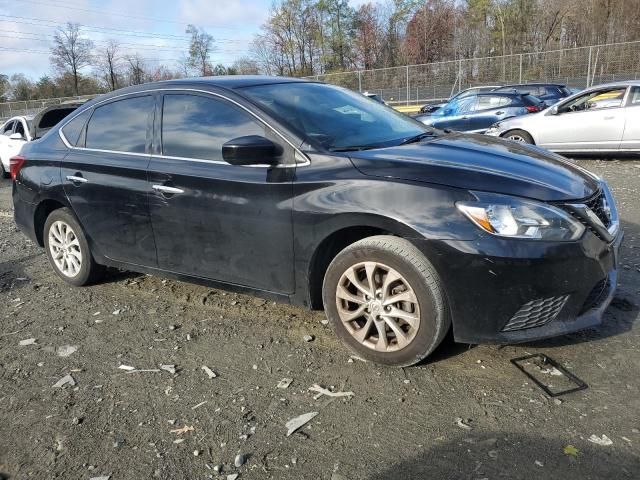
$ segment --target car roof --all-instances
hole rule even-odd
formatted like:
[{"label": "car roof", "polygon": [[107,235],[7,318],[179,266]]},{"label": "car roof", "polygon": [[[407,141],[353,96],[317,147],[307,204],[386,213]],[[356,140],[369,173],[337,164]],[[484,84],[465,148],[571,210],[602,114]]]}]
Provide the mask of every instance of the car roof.
[{"label": "car roof", "polygon": [[619,87],[636,86],[640,86],[640,80],[628,80],[626,81],[620,81],[612,82],[596,85],[594,85],[588,88],[589,90],[594,89],[605,87],[605,88],[610,87]]},{"label": "car roof", "polygon": [[532,83],[512,84],[504,85],[499,88],[511,88],[522,87],[549,86],[562,87],[566,87],[566,85],[565,84],[557,83],[553,83],[535,82],[537,83]]},{"label": "car roof", "polygon": [[25,115],[21,116],[15,116],[8,119],[2,124],[4,124],[8,123],[10,121],[18,120],[22,119],[26,121],[30,121],[33,120],[34,116],[35,115]]}]

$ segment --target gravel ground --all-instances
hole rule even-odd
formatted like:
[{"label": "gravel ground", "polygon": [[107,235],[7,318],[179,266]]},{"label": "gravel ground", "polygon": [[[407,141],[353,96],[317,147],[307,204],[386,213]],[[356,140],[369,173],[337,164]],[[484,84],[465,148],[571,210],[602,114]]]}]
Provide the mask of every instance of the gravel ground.
[{"label": "gravel ground", "polygon": [[[626,233],[619,290],[601,328],[535,344],[502,347],[459,345],[448,339],[424,365],[403,369],[386,368],[352,359],[323,322],[323,312],[309,312],[298,308],[152,276],[113,272],[101,284],[87,288],[66,287],[52,272],[41,249],[26,240],[13,224],[9,181],[0,182],[0,479],[44,478],[85,479],[110,475],[111,480],[224,478],[237,473],[240,479],[527,479],[531,478],[628,479],[640,478],[640,329],[637,322],[640,285],[640,162],[581,160],[581,164],[609,180],[617,197]],[[589,384],[589,389],[554,400],[547,397],[508,361],[535,351],[547,353]],[[286,421],[308,412],[319,412],[306,426],[287,438]],[[354,394],[346,397],[318,397],[308,389],[315,384]],[[613,444],[603,446],[588,440],[593,435],[607,437]],[[52,386],[69,374],[76,385]],[[294,379],[288,388],[277,388],[283,378]],[[234,458],[241,453],[246,462],[236,468]],[[211,379],[202,367],[209,367],[217,376]],[[136,368],[133,373],[119,368],[122,364]],[[19,343],[34,338],[33,345]]]}]

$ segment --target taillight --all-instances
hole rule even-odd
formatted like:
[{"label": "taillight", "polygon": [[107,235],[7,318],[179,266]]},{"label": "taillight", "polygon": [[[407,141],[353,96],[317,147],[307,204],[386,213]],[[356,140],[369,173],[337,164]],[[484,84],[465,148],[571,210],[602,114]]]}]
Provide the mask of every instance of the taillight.
[{"label": "taillight", "polygon": [[20,156],[15,156],[11,158],[10,159],[10,172],[11,178],[15,181],[20,170],[24,164],[26,160],[24,157]]},{"label": "taillight", "polygon": [[540,111],[540,107],[536,106],[527,106],[525,107],[529,113],[535,113]]}]

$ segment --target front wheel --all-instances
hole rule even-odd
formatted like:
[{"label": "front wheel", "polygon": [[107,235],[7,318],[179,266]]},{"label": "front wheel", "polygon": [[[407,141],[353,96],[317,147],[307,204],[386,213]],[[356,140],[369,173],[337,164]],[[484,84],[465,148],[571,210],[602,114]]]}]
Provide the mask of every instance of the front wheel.
[{"label": "front wheel", "polygon": [[48,217],[45,223],[43,235],[46,254],[56,274],[65,281],[75,286],[81,286],[89,284],[98,279],[103,270],[101,266],[96,264],[90,251],[88,243],[81,227],[69,209],[61,208],[52,212]]},{"label": "front wheel", "polygon": [[450,323],[442,286],[436,271],[423,254],[407,240],[391,236],[375,236],[356,242],[339,253],[328,267],[323,286],[323,300],[326,313],[337,335],[351,350],[364,359],[391,366],[407,366],[417,363],[430,354],[440,343],[448,330]]},{"label": "front wheel", "polygon": [[3,178],[10,178],[10,172],[5,169],[4,165],[0,159],[0,176]]},{"label": "front wheel", "polygon": [[511,130],[502,135],[501,137],[512,141],[521,143],[534,144],[534,140],[529,133],[523,130]]}]

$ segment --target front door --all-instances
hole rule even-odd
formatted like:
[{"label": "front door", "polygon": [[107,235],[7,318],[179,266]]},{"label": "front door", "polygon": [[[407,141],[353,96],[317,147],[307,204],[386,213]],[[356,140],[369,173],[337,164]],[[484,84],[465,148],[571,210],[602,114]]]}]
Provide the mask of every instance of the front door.
[{"label": "front door", "polygon": [[631,89],[625,109],[625,127],[620,148],[624,150],[629,149],[636,150],[640,150],[640,87],[635,86]]},{"label": "front door", "polygon": [[625,113],[623,105],[627,87],[614,87],[586,93],[567,102],[559,104],[555,115],[548,111],[544,118],[544,122],[540,124],[538,135],[538,144],[543,147],[557,151],[604,150],[617,150],[621,143],[625,122]]},{"label": "front door", "polygon": [[155,109],[155,100],[153,95],[138,95],[116,100],[94,108],[85,130],[83,130],[82,114],[63,127],[62,132],[71,148],[61,165],[61,174],[65,192],[90,241],[101,254],[113,260],[152,267],[156,267],[156,256],[154,238],[149,217],[147,171],[150,155],[151,134]]},{"label": "front door", "polygon": [[[154,140],[159,147],[149,166],[150,212],[156,240],[159,269],[280,293],[292,293],[294,288],[292,217],[292,180],[295,173],[293,150],[267,126],[238,105],[218,96],[185,92],[165,94],[155,127]],[[222,145],[232,139],[249,135],[260,135],[279,143],[285,151],[279,168],[260,166],[251,167],[230,165],[222,160]]]}]

